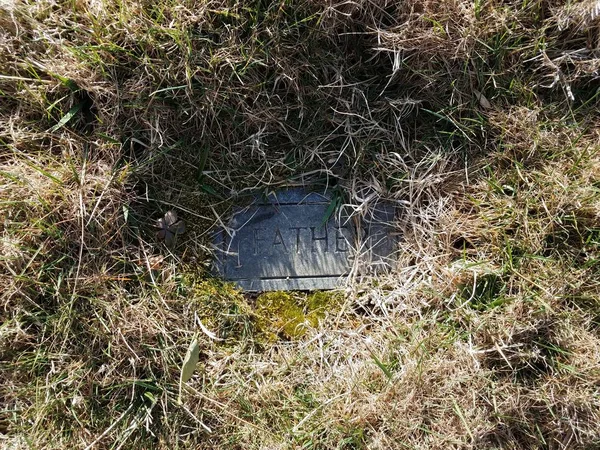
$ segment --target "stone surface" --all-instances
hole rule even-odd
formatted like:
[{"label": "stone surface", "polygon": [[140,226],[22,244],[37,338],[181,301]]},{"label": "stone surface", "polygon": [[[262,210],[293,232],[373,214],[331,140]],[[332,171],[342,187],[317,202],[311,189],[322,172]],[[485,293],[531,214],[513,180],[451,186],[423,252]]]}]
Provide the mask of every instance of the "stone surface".
[{"label": "stone surface", "polygon": [[390,205],[382,205],[365,220],[359,220],[337,213],[325,221],[332,200],[329,193],[308,192],[301,189],[281,190],[267,198],[258,199],[248,207],[235,209],[227,230],[221,229],[216,236],[217,253],[216,270],[224,279],[235,282],[240,288],[249,291],[331,289],[338,286],[350,269],[357,255],[365,267],[384,266],[395,250],[395,241],[388,223],[394,219],[394,208]]}]

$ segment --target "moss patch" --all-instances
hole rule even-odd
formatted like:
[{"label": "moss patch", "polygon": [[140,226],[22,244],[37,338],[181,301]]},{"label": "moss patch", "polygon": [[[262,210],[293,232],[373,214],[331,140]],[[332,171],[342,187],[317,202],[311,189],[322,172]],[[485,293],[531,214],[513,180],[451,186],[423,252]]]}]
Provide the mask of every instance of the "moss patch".
[{"label": "moss patch", "polygon": [[210,330],[218,330],[219,338],[231,343],[237,343],[245,338],[251,338],[254,332],[253,314],[251,308],[243,294],[231,284],[212,279],[195,282],[191,286],[191,294],[199,317]]},{"label": "moss patch", "polygon": [[315,292],[310,294],[290,293],[277,291],[261,294],[256,301],[256,322],[258,330],[270,341],[276,340],[279,336],[289,339],[295,339],[303,336],[309,328],[317,327],[327,314],[339,311],[343,301],[343,295],[338,292]]},{"label": "moss patch", "polygon": [[211,330],[219,330],[219,337],[232,344],[248,339],[260,343],[273,343],[281,338],[291,340],[303,337],[308,329],[317,327],[326,318],[340,311],[345,298],[341,292],[326,292],[318,291],[310,293],[288,292],[279,291],[264,293],[258,296],[254,311],[243,293],[236,289],[233,284],[214,279],[195,280],[192,278],[184,280],[185,294],[189,297],[200,320]]}]

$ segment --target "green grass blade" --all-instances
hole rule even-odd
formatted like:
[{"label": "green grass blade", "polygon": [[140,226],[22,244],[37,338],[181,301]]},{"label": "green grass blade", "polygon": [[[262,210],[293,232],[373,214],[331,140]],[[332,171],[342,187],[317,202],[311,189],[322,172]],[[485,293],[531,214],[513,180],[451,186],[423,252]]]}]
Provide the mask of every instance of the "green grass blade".
[{"label": "green grass blade", "polygon": [[57,124],[50,129],[51,132],[55,132],[61,128],[69,122],[80,110],[82,106],[82,104],[77,104],[70,109],[60,120]]}]

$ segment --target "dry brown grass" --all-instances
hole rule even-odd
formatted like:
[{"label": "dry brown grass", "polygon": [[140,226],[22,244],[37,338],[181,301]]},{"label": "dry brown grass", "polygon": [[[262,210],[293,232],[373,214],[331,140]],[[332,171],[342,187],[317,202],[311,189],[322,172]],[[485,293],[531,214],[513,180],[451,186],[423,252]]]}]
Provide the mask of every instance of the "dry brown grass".
[{"label": "dry brown grass", "polygon": [[[0,446],[7,449],[122,448],[338,448],[441,448],[588,449],[600,447],[600,292],[598,282],[600,254],[600,129],[598,123],[599,7],[596,1],[432,1],[274,2],[194,1],[0,1]],[[347,286],[345,306],[296,339],[266,339],[252,299],[208,277],[211,228],[252,191],[299,183],[335,186],[359,214],[383,198],[399,205],[397,228],[402,237],[398,265],[390,274],[355,280]],[[156,241],[154,222],[170,208],[186,220],[187,230],[172,250]],[[200,361],[178,404],[179,370],[188,344],[200,339]]]}]

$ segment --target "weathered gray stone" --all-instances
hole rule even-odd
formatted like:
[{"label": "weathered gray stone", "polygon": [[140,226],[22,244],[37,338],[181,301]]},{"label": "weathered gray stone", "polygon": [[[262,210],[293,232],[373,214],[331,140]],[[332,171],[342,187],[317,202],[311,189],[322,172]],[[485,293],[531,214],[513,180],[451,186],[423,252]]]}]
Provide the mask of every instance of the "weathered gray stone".
[{"label": "weathered gray stone", "polygon": [[218,272],[224,279],[235,282],[240,288],[249,291],[331,289],[339,286],[342,277],[348,273],[355,258],[360,257],[362,262],[373,267],[385,264],[395,249],[395,240],[391,235],[390,223],[394,217],[394,207],[388,204],[379,207],[366,219],[358,221],[356,217],[349,218],[346,214],[336,214],[326,219],[331,200],[330,194],[310,192],[300,189],[281,190],[268,198],[258,199],[249,207],[235,209],[227,230],[218,230],[216,241],[218,250],[216,268]]}]

